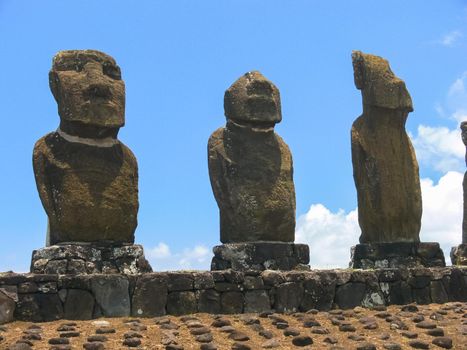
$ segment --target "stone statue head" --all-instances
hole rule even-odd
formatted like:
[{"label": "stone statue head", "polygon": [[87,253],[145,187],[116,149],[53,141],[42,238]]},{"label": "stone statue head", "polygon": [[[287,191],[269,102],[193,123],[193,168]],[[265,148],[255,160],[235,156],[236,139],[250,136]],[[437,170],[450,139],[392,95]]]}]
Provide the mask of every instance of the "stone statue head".
[{"label": "stone statue head", "polygon": [[405,110],[409,112],[413,111],[412,100],[404,82],[393,73],[389,65],[388,61],[378,56],[363,53],[359,51],[352,51],[352,59],[354,74],[354,81],[357,89],[362,90],[363,104],[375,106],[384,108]]},{"label": "stone statue head", "polygon": [[273,125],[280,122],[282,118],[281,113],[281,107],[279,91],[275,85],[267,79],[258,71],[253,71],[245,74],[232,84],[226,91],[224,97],[224,108],[226,118],[241,123],[251,123],[257,125]]},{"label": "stone statue head", "polygon": [[120,69],[113,58],[106,54],[95,50],[68,50],[59,52],[54,56],[52,68],[49,73],[49,84],[52,92],[58,104],[58,110],[62,122],[72,122],[80,125],[103,128],[118,128],[123,126],[125,122],[125,85],[121,77]]}]

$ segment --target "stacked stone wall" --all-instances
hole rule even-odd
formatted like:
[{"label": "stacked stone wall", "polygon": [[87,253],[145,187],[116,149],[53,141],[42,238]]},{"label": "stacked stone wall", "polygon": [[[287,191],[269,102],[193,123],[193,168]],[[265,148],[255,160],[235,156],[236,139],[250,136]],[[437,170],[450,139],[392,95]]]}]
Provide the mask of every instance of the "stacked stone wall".
[{"label": "stacked stone wall", "polygon": [[348,309],[356,306],[373,307],[377,305],[406,304],[414,302],[419,304],[440,303],[451,301],[467,301],[467,268],[448,267],[442,268],[387,269],[369,270],[323,270],[282,272],[269,270],[240,272],[231,270],[204,272],[160,272],[135,275],[111,274],[73,275],[52,275],[0,273],[0,294],[14,302],[2,304],[11,309],[2,313],[14,316],[6,321],[19,320],[38,322],[60,319],[89,319],[101,317],[121,317],[125,316],[150,317],[167,314],[178,315],[198,312],[216,314],[261,312],[271,310],[284,313],[314,309],[327,310],[335,308]]}]

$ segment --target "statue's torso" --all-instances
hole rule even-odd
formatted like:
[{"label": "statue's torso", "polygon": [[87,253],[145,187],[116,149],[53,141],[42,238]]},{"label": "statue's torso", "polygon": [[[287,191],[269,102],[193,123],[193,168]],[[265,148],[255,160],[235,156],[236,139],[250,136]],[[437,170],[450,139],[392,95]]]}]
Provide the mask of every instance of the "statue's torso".
[{"label": "statue's torso", "polygon": [[[41,177],[44,184],[44,190],[39,189],[42,201],[49,216],[51,242],[96,241],[133,242],[135,229],[137,224],[138,198],[138,176],[136,159],[128,148],[119,142],[110,147],[99,147],[66,141],[56,133],[50,133],[36,143],[34,154],[35,163],[41,158],[42,166],[35,166],[36,178]],[[44,196],[48,196],[48,200],[43,200]]]},{"label": "statue's torso", "polygon": [[267,133],[257,133],[241,129],[220,128],[212,134],[208,144],[209,158],[209,169],[213,190],[220,209],[221,223],[221,241],[225,243],[230,242],[263,241],[293,241],[295,225],[295,194],[293,182],[293,170],[291,153],[282,139],[273,132]]},{"label": "statue's torso", "polygon": [[413,148],[402,121],[396,119],[391,115],[380,115],[374,124],[370,123],[361,116],[354,123],[352,127],[352,158],[354,170],[354,179],[356,184],[359,203],[359,220],[362,231],[360,243],[406,241],[419,241],[420,222],[422,211],[421,194],[418,167]]}]

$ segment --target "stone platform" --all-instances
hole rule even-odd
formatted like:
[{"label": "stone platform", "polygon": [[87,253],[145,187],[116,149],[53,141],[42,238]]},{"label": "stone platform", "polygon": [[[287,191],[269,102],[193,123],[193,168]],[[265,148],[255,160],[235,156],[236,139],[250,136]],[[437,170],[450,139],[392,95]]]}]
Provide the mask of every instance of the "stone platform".
[{"label": "stone platform", "polygon": [[30,272],[38,274],[92,274],[99,273],[110,274],[117,273],[132,274],[152,272],[152,268],[144,256],[143,246],[134,244],[113,246],[114,245],[100,245],[85,243],[77,243],[75,244],[63,244],[50,246],[33,251]]},{"label": "stone platform", "polygon": [[450,255],[452,264],[455,265],[467,266],[467,244],[461,244],[456,247],[452,247]]},{"label": "stone platform", "polygon": [[396,242],[392,243],[379,243],[359,244],[351,248],[351,261],[349,265],[351,268],[362,269],[389,268],[404,268],[427,267],[445,267],[445,262],[444,255],[438,243],[432,242]]},{"label": "stone platform", "polygon": [[309,247],[305,244],[299,244],[284,242],[264,242],[229,243],[213,247],[214,256],[211,263],[211,271],[218,270],[232,269],[237,271],[256,270],[260,271],[267,270],[282,270],[286,271],[293,270],[304,270],[309,269]]},{"label": "stone platform", "polygon": [[0,310],[0,324],[11,319],[2,319],[2,315],[13,315],[13,320],[36,322],[64,319],[89,319],[103,317],[153,317],[167,314],[176,315],[195,313],[223,314],[252,313],[272,310],[283,313],[299,311],[305,312],[311,309],[328,310],[335,308],[350,309],[357,306],[372,307],[383,305],[415,303],[419,304],[444,303],[450,301],[467,301],[467,267],[357,270],[347,269],[298,271],[247,271],[243,272],[230,270],[219,271],[159,272],[134,275],[118,274],[87,274],[76,275],[0,273]]}]

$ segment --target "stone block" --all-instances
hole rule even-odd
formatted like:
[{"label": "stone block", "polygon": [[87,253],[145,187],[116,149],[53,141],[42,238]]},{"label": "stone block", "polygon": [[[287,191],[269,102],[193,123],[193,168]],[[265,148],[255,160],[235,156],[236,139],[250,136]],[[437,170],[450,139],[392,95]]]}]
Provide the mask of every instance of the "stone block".
[{"label": "stone block", "polygon": [[68,289],[64,305],[64,318],[71,320],[87,320],[92,319],[94,308],[95,302],[94,297],[89,291],[77,289]]},{"label": "stone block", "polygon": [[279,312],[294,312],[298,311],[303,298],[304,290],[303,285],[300,283],[287,282],[282,284],[281,284],[275,288],[274,309]]},{"label": "stone block", "polygon": [[101,310],[103,315],[107,317],[122,317],[130,315],[130,310],[129,282],[127,278],[121,275],[95,275],[91,280],[91,289],[97,303]]},{"label": "stone block", "polygon": [[221,313],[229,314],[242,313],[244,306],[244,296],[242,292],[228,291],[230,292],[225,292],[221,294]]},{"label": "stone block", "polygon": [[16,309],[17,294],[11,292],[4,288],[0,288],[0,324],[7,323],[13,321],[14,317],[15,307]]},{"label": "stone block", "polygon": [[196,296],[195,292],[191,291],[176,291],[168,293],[167,304],[167,313],[173,315],[182,315],[196,313],[197,311],[197,303]]},{"label": "stone block", "polygon": [[142,275],[138,277],[132,299],[132,309],[131,314],[135,317],[148,317],[164,315],[166,312],[167,296],[168,292],[167,281],[168,279],[166,274],[161,274],[150,274]]},{"label": "stone block", "polygon": [[197,290],[198,308],[198,312],[205,313],[216,314],[221,312],[220,293],[213,289],[207,289],[203,290]]},{"label": "stone block", "polygon": [[265,311],[270,311],[271,309],[270,299],[268,294],[266,290],[253,290],[245,292],[245,298],[244,313],[259,313]]},{"label": "stone block", "polygon": [[366,293],[367,286],[363,283],[357,282],[350,282],[343,285],[337,287],[336,290],[335,302],[339,308],[344,309],[348,309],[356,307],[361,305]]}]

